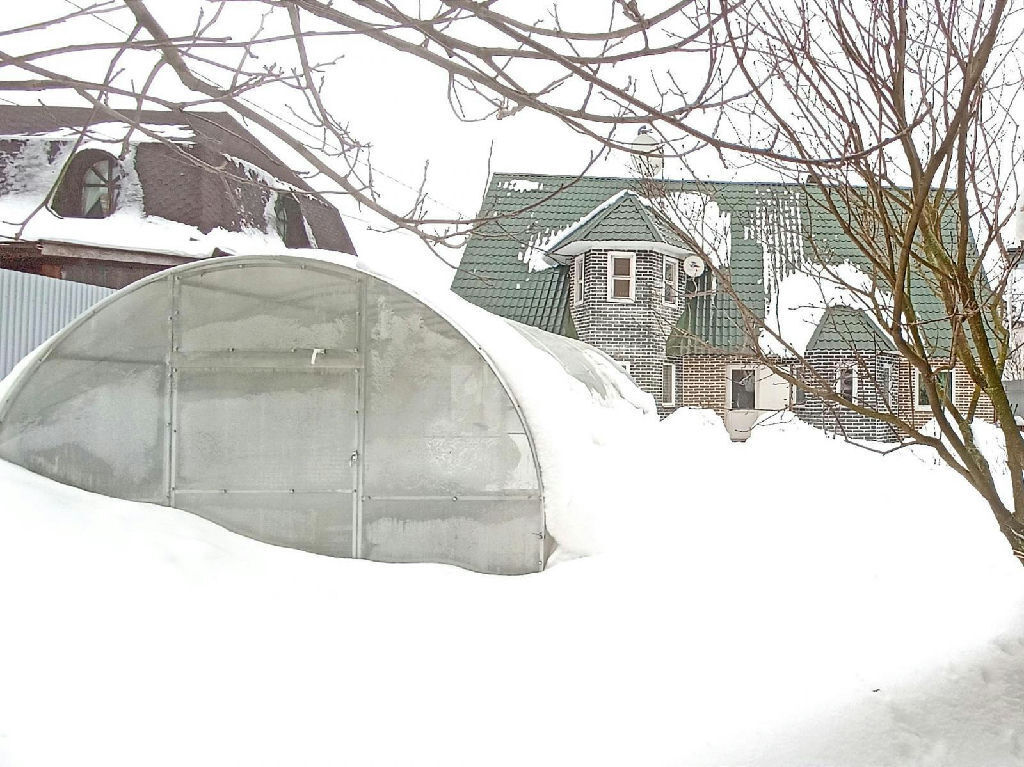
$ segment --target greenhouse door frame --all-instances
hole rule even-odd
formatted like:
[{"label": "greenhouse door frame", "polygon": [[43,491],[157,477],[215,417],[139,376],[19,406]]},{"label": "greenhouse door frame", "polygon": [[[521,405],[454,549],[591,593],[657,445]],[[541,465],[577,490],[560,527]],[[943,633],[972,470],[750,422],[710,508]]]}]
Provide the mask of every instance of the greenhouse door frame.
[{"label": "greenhouse door frame", "polygon": [[[250,495],[295,500],[317,496],[337,496],[337,504],[328,500],[325,514],[347,519],[350,546],[320,553],[361,559],[363,464],[365,428],[366,303],[367,285],[365,278],[358,277],[357,349],[294,348],[289,350],[253,351],[231,348],[213,352],[181,352],[180,310],[182,279],[176,274],[170,282],[171,314],[169,324],[169,350],[166,363],[168,381],[165,412],[168,433],[165,458],[166,498],[169,506],[190,510],[207,519],[212,519],[193,507],[198,504],[182,503],[185,498],[201,499],[205,497]],[[343,428],[332,432],[342,454],[334,466],[336,481],[328,487],[268,487],[220,486],[202,481],[182,486],[181,436],[194,432],[209,437],[209,427],[183,412],[189,407],[182,397],[182,389],[206,376],[233,370],[243,374],[257,374],[272,379],[278,374],[283,377],[323,376],[328,379],[321,390],[338,396],[340,407],[334,409]],[[227,521],[213,519],[217,524],[258,539],[294,548],[306,548],[294,542],[270,540],[249,530],[240,530]],[[225,441],[230,442],[232,429],[230,423],[213,427]],[[283,520],[290,514],[287,502],[282,502],[278,512]],[[269,387],[263,391],[271,395],[289,391],[285,388]],[[313,454],[309,459],[315,462],[319,457]]]}]

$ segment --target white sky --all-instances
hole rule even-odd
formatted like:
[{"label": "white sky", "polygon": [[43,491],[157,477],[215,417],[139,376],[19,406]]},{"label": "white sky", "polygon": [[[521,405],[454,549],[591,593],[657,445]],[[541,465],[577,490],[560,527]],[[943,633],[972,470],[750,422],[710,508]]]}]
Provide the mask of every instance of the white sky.
[{"label": "white sky", "polygon": [[[338,118],[348,123],[354,136],[372,144],[372,157],[382,204],[393,210],[404,211],[411,202],[425,165],[429,162],[430,213],[440,217],[470,217],[477,212],[487,178],[489,153],[491,171],[561,173],[581,173],[597,146],[552,118],[524,111],[505,121],[459,122],[448,105],[445,75],[426,64],[359,37],[329,38],[312,53],[321,58],[344,57],[329,75],[321,95]],[[439,281],[450,281],[450,270],[444,269],[413,236],[402,233],[376,234],[370,228],[383,226],[382,221],[346,197],[331,196],[343,214],[361,256],[407,262],[410,268],[421,268]],[[70,42],[118,39],[124,36],[108,25],[129,29],[134,21],[124,8],[102,18],[84,18],[64,26],[29,35],[0,36],[0,51],[17,53]],[[74,10],[92,0],[37,0],[31,3],[8,1],[0,18],[0,28],[9,29]],[[150,0],[149,7],[171,35],[192,32],[198,8],[210,14],[217,4],[200,0]],[[247,39],[259,23],[262,6],[232,1],[212,34],[229,35],[236,40]],[[572,24],[605,26],[610,0],[558,0],[559,13]],[[135,54],[122,58],[118,84],[139,83],[156,55]],[[77,55],[71,71],[95,78],[103,77],[111,53],[92,51]],[[285,122],[291,121],[281,103],[296,96],[280,89],[254,92],[252,99]],[[6,100],[82,104],[73,93],[55,91],[42,94],[0,94]],[[600,160],[589,170],[590,174],[627,175],[627,158],[621,154]],[[553,4],[553,0],[503,0],[498,7],[521,14],[528,4],[541,19]],[[176,78],[166,69],[153,86],[152,93],[187,98]],[[712,156],[690,160],[705,177],[722,178],[728,175]],[[302,168],[284,145],[254,128],[253,132],[287,162]],[[673,72],[684,84],[701,73],[687,70],[679,56],[673,56]],[[749,166],[739,171],[744,178],[765,177],[765,172]],[[664,170],[667,177],[689,176],[670,161]],[[665,0],[647,0],[640,5],[648,11],[664,7]],[[284,15],[279,12],[272,23],[283,32]],[[628,139],[634,129],[626,128],[618,138]],[[261,64],[274,53],[264,49]],[[445,255],[456,260],[457,251]],[[58,66],[52,59],[43,65]],[[15,76],[8,68],[3,76]]]}]

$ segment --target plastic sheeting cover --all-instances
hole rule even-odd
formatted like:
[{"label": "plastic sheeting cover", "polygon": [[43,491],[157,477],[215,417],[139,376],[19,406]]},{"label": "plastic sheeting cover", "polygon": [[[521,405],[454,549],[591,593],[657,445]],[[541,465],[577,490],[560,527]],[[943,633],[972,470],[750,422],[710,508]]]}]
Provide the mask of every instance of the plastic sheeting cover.
[{"label": "plastic sheeting cover", "polygon": [[7,384],[7,397],[0,396],[0,456],[57,480],[113,496],[162,503],[186,509],[254,538],[321,553],[393,561],[442,561],[486,572],[519,573],[542,569],[549,546],[544,504],[564,503],[565,491],[547,485],[565,476],[554,438],[529,420],[542,399],[589,398],[644,411],[644,399],[609,358],[583,344],[510,323],[447,296],[428,303],[349,262],[338,264],[286,256],[216,259],[167,271],[124,289],[56,337]]}]

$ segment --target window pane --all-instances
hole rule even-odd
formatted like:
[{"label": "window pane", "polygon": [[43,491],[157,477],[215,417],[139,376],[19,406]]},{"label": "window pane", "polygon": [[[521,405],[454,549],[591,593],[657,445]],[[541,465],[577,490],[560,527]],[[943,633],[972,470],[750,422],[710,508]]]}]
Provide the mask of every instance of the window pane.
[{"label": "window pane", "polygon": [[[937,387],[946,393],[947,398],[952,396],[952,380],[950,371],[943,371],[935,375],[936,383]],[[927,407],[931,404],[925,384],[924,380],[924,376],[919,373],[917,375],[918,384],[917,391],[917,404],[922,407]]]},{"label": "window pane", "polygon": [[940,373],[936,377],[938,386],[944,393],[945,391],[947,397],[952,397],[953,390],[952,385],[952,375],[951,371],[945,371]]},{"label": "window pane", "polygon": [[662,394],[662,402],[674,404],[675,399],[674,384],[674,367],[670,364],[664,364],[663,369]]},{"label": "window pane", "polygon": [[849,400],[853,399],[854,395],[856,372],[852,366],[841,367],[838,372],[837,379],[837,392],[843,397]]},{"label": "window pane", "polygon": [[664,298],[667,303],[675,303],[677,299],[678,269],[678,263],[672,259],[666,259],[664,266],[664,280],[665,284],[664,291]]},{"label": "window pane", "polygon": [[806,394],[805,390],[797,386],[793,387],[793,401],[794,405],[799,405],[801,406],[806,404]]},{"label": "window pane", "polygon": [[731,409],[756,409],[755,390],[755,380],[756,370],[731,370]]},{"label": "window pane", "polygon": [[627,299],[630,298],[630,280],[626,279],[613,279],[613,297],[618,298],[623,298]]},{"label": "window pane", "polygon": [[112,161],[105,159],[93,164],[84,174],[82,190],[82,215],[89,218],[102,218],[107,216],[111,213],[113,208],[112,191],[114,171]]},{"label": "window pane", "polygon": [[613,259],[613,275],[628,277],[631,275],[631,263],[632,259],[628,257],[617,257]]},{"label": "window pane", "polygon": [[892,393],[892,369],[891,365],[886,364],[879,366],[876,380],[878,391],[879,403],[884,406],[891,406],[893,400]]}]

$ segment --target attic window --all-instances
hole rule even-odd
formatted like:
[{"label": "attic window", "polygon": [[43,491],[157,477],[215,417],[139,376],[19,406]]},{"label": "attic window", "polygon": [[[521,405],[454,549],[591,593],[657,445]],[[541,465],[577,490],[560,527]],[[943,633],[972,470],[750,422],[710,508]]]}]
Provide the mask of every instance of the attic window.
[{"label": "attic window", "polygon": [[112,214],[117,207],[120,177],[120,164],[115,157],[99,150],[83,150],[76,155],[66,167],[60,185],[54,195],[52,205],[54,212],[61,216],[83,218],[104,218]]},{"label": "attic window", "polygon": [[292,194],[283,194],[278,196],[274,206],[275,228],[287,248],[306,248],[310,246],[301,209],[297,200]]}]

